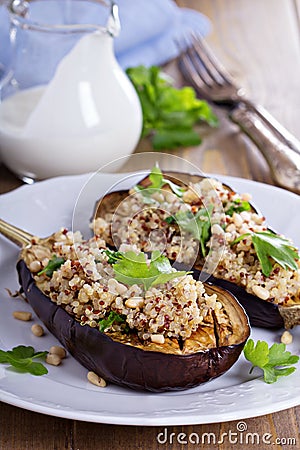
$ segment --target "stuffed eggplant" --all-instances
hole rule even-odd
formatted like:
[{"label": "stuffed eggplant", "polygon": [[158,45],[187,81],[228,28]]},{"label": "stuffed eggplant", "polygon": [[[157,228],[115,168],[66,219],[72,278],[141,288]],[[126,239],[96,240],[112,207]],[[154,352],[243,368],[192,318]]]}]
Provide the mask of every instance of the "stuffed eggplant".
[{"label": "stuffed eggplant", "polygon": [[31,306],[50,331],[80,363],[106,380],[122,386],[158,392],[191,388],[221,375],[233,365],[239,356],[249,335],[248,319],[244,311],[232,294],[218,287],[197,281],[188,273],[176,271],[165,257],[154,251],[150,259],[143,253],[136,253],[128,248],[115,252],[108,249],[101,237],[97,236],[85,242],[80,234],[62,230],[45,239],[33,238],[12,227],[8,231],[7,224],[3,224],[1,232],[16,242],[24,244],[17,267],[20,283]]},{"label": "stuffed eggplant", "polygon": [[154,168],[149,176],[143,179],[140,184],[129,190],[109,193],[97,203],[92,225],[96,234],[100,232],[108,244],[118,247],[121,241],[133,245],[143,251],[149,251],[153,248],[158,248],[169,258],[177,263],[208,273],[212,282],[231,291],[245,308],[250,320],[251,325],[268,328],[290,328],[300,323],[300,268],[299,253],[290,241],[271,230],[265,219],[250,202],[250,194],[237,194],[229,187],[214,179],[179,173],[161,173],[158,168]]}]

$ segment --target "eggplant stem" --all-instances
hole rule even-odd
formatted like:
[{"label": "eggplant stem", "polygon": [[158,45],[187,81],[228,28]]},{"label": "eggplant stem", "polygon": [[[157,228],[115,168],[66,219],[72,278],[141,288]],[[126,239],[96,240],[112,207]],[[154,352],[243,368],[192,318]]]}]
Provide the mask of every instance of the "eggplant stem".
[{"label": "eggplant stem", "polygon": [[33,235],[15,226],[8,223],[1,219],[0,220],[0,234],[1,234],[14,243],[20,247],[22,247],[26,246],[31,243],[31,241],[33,237]]}]

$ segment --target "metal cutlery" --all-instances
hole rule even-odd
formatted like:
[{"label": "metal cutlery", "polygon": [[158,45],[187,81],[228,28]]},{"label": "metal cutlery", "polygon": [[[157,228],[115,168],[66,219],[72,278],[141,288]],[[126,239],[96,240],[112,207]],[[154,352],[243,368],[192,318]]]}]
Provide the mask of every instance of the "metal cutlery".
[{"label": "metal cutlery", "polygon": [[178,59],[179,68],[185,78],[203,98],[217,105],[228,109],[229,118],[241,128],[257,146],[264,156],[271,170],[275,182],[280,186],[300,194],[300,142],[261,106],[255,104],[247,98],[243,89],[237,85],[235,81],[218,60],[201,37],[193,36],[191,44],[181,54]]}]

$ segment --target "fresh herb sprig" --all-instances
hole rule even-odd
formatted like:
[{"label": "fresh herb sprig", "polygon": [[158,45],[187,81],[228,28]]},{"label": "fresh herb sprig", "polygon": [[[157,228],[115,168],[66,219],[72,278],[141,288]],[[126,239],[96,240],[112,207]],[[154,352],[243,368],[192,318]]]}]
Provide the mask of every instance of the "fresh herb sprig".
[{"label": "fresh herb sprig", "polygon": [[171,181],[172,180],[165,179],[161,170],[158,166],[154,166],[151,171],[148,177],[151,183],[146,187],[139,185],[135,186],[135,190],[142,193],[144,197],[149,197],[150,201],[153,193],[162,189],[165,185],[169,186],[172,191],[176,196],[181,197],[183,196],[184,189]]},{"label": "fresh herb sprig", "polygon": [[44,359],[49,352],[45,351],[35,352],[34,348],[30,346],[26,346],[20,345],[8,351],[0,350],[0,363],[4,364],[8,364],[14,368],[19,372],[24,373],[29,373],[36,376],[40,376],[48,373],[47,368],[43,364],[39,362],[35,362],[34,360],[39,359]]},{"label": "fresh herb sprig", "polygon": [[299,258],[299,255],[296,249],[292,245],[290,241],[280,236],[269,231],[265,231],[261,232],[255,232],[243,234],[233,241],[231,247],[241,241],[248,236],[251,236],[253,245],[262,268],[262,272],[267,278],[272,273],[273,265],[270,259],[271,258],[286,270],[288,269],[297,270],[298,266],[296,262]]},{"label": "fresh herb sprig", "polygon": [[178,89],[173,86],[173,80],[161,71],[160,67],[154,66],[148,68],[144,66],[128,68],[126,72],[134,86],[140,99],[143,115],[143,124],[142,137],[150,137],[154,150],[169,149],[197,145],[201,144],[201,139],[198,133],[194,129],[195,124],[202,122],[208,123],[211,126],[216,126],[218,121],[207,101],[197,99],[195,91],[192,87],[186,87]]},{"label": "fresh herb sprig", "polygon": [[182,277],[190,273],[185,271],[173,271],[170,261],[158,251],[154,251],[149,262],[145,253],[141,253],[137,254],[132,251],[127,251],[122,254],[122,258],[118,259],[112,266],[114,270],[116,280],[127,285],[135,285],[133,284],[143,285],[146,290],[155,285],[166,283],[173,279]]},{"label": "fresh herb sprig", "polygon": [[53,274],[53,272],[57,271],[60,267],[65,261],[66,260],[62,257],[59,257],[55,255],[53,255],[53,256],[49,261],[46,267],[37,274],[39,275],[46,274],[47,277],[51,278]]},{"label": "fresh herb sprig", "polygon": [[115,323],[125,323],[125,317],[119,314],[114,311],[110,311],[110,312],[107,318],[105,318],[99,321],[99,331],[102,332],[103,332],[108,329]]},{"label": "fresh herb sprig", "polygon": [[166,222],[170,224],[176,222],[180,228],[191,233],[195,238],[195,239],[199,240],[202,255],[204,258],[207,254],[207,244],[210,238],[211,234],[211,222],[210,218],[213,210],[213,205],[210,205],[206,208],[201,208],[195,215],[190,211],[182,211],[177,213],[173,216],[166,217]]},{"label": "fresh herb sprig", "polygon": [[296,367],[291,367],[299,361],[299,356],[293,355],[288,351],[286,351],[286,345],[282,343],[275,343],[269,348],[267,342],[258,340],[256,345],[252,339],[249,339],[244,348],[244,355],[246,359],[252,363],[252,368],[250,369],[250,373],[253,371],[254,367],[258,367],[263,370],[264,381],[269,384],[276,382],[280,376],[287,376],[293,373],[296,369]]},{"label": "fresh herb sprig", "polygon": [[113,264],[117,262],[117,261],[123,257],[123,255],[122,253],[118,251],[114,251],[109,249],[106,249],[102,251],[108,256],[108,262],[109,264]]},{"label": "fresh herb sprig", "polygon": [[226,215],[233,216],[234,213],[239,213],[245,211],[249,211],[251,210],[251,206],[249,202],[248,201],[244,201],[240,199],[236,199],[232,202],[234,203],[226,210],[225,211]]}]

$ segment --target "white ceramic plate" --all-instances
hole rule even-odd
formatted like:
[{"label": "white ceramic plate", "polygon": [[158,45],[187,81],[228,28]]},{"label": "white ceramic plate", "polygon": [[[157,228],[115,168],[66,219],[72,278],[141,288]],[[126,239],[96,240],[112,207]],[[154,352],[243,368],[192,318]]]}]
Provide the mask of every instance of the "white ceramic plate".
[{"label": "white ceramic plate", "polygon": [[[94,422],[129,425],[159,425],[200,424],[242,419],[270,413],[295,406],[300,404],[300,390],[299,371],[271,385],[265,384],[259,376],[261,372],[255,371],[249,376],[249,364],[242,355],[237,363],[224,375],[217,379],[200,387],[176,393],[158,394],[136,392],[110,385],[104,389],[95,387],[86,381],[87,370],[77,363],[72,357],[68,357],[60,367],[49,366],[49,373],[41,377],[34,377],[28,374],[21,375],[13,372],[3,365],[0,366],[0,400],[29,410],[61,417]],[[0,197],[0,217],[39,236],[46,236],[62,226],[71,227],[73,209],[79,193],[89,178],[88,175],[53,179],[30,186],[25,186]],[[7,350],[20,344],[31,345],[37,350],[46,350],[58,342],[49,333],[41,338],[33,336],[28,323],[17,321],[12,318],[12,311],[19,309],[31,309],[22,300],[10,298],[4,289],[16,290],[18,286],[15,266],[18,255],[18,249],[4,238],[0,238],[0,348]],[[240,192],[251,192],[255,203],[269,219],[269,224],[278,231],[292,238],[296,244],[300,245],[299,227],[300,217],[300,197],[281,189],[247,180],[225,177],[218,177]],[[96,193],[87,184],[76,208],[75,221],[86,234],[88,228],[87,224],[92,212]],[[251,333],[254,340],[263,339],[271,343],[280,340],[281,330],[273,332],[254,328]],[[102,175],[98,179],[97,195],[100,197],[118,176]],[[294,331],[294,342],[288,349],[299,355],[300,334],[298,329]]]}]

